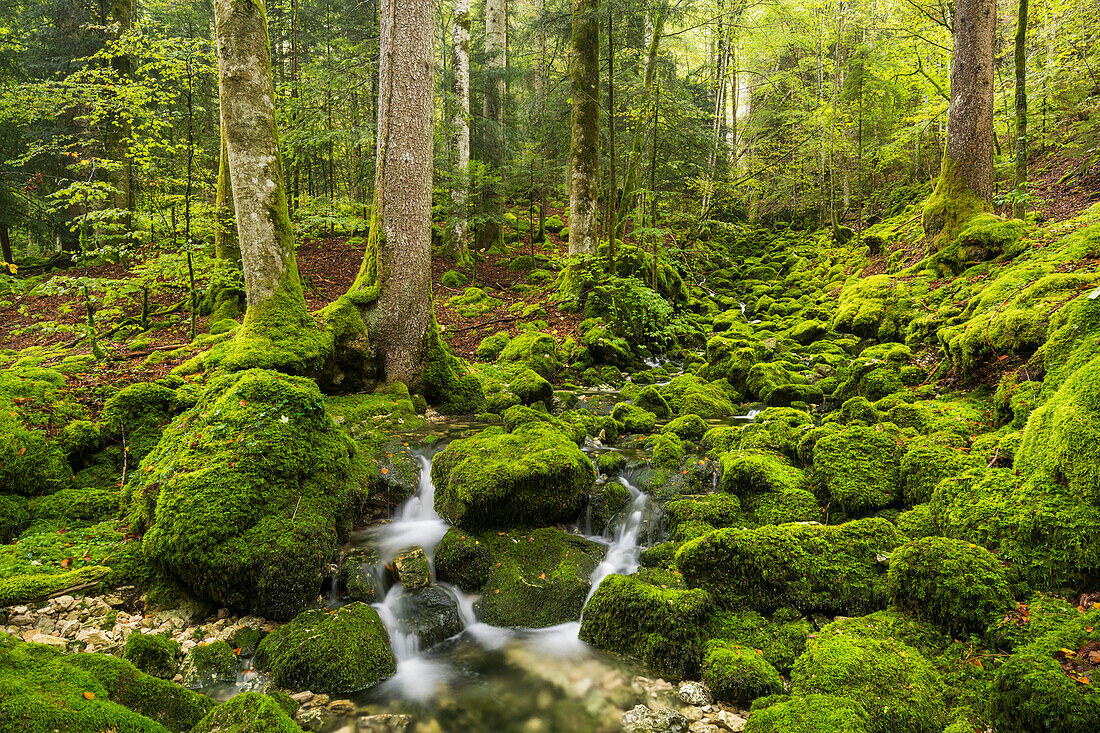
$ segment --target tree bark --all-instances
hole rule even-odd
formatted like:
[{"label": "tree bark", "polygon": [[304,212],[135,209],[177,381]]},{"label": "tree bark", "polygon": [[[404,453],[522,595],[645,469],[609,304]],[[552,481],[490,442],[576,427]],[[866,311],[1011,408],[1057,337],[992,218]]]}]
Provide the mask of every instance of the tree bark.
[{"label": "tree bark", "polygon": [[280,155],[277,144],[273,84],[264,0],[215,0],[215,14],[221,119],[226,141],[227,155],[247,297],[247,309],[241,334],[265,338],[297,338],[297,330],[313,321],[306,308],[294,253],[294,239],[288,215]]},{"label": "tree bark", "polygon": [[[656,104],[652,97],[656,79],[656,69],[661,39],[667,14],[667,10],[663,3],[653,9],[652,21],[647,22],[647,34],[648,40],[645,67],[643,77],[643,94],[646,104]],[[646,137],[640,127],[635,134],[625,166],[619,212],[629,212],[632,208],[641,209],[640,205],[632,207],[632,203],[646,143]],[[627,217],[623,216],[617,227],[621,232]],[[636,220],[635,225],[644,223]]]},{"label": "tree bark", "polygon": [[617,219],[616,206],[618,202],[616,167],[615,110],[614,77],[615,65],[614,42],[614,16],[610,2],[608,4],[608,62],[609,66],[608,81],[608,122],[609,144],[608,165],[610,177],[607,201],[607,229],[609,252],[609,272],[615,274]]},{"label": "tree bark", "polygon": [[433,34],[434,8],[433,0],[382,0],[381,41],[378,114],[379,125],[374,198],[371,227],[363,264],[351,294],[378,295],[363,314],[372,348],[377,357],[379,376],[386,382],[403,381],[413,390],[420,386],[428,349],[428,335],[432,320],[430,249],[434,84]]},{"label": "tree bark", "polygon": [[468,186],[468,169],[470,158],[470,127],[469,62],[471,24],[470,15],[470,0],[455,0],[451,50],[453,73],[452,91],[457,103],[452,120],[452,143],[455,153],[454,188],[452,192],[454,215],[448,234],[447,248],[459,264],[468,257],[466,245]]},{"label": "tree bark", "polygon": [[240,263],[241,253],[237,236],[231,179],[229,170],[227,146],[223,126],[219,137],[221,137],[219,165],[215,201],[215,224],[214,231],[215,253],[217,258]]},{"label": "tree bark", "polygon": [[[490,174],[498,178],[502,175],[505,155],[504,116],[504,106],[506,87],[505,72],[507,64],[507,9],[506,0],[485,0],[485,41],[486,67],[488,79],[483,100],[483,113],[487,128],[484,158]],[[486,183],[482,188],[483,220],[477,231],[477,248],[483,250],[503,245],[503,206],[502,183],[498,180]]]},{"label": "tree bark", "polygon": [[[113,208],[125,212],[119,220],[122,237],[129,237],[133,230],[134,197],[132,188],[133,172],[133,165],[127,142],[131,132],[129,125],[120,113],[118,117],[108,122],[106,147],[109,156],[119,164],[119,169],[111,173],[111,183],[115,190],[112,203]],[[134,16],[134,0],[111,0],[109,6],[110,20],[118,26],[118,37],[123,36],[132,29]],[[122,80],[132,75],[132,61],[128,55],[116,56],[112,61],[112,66]]]},{"label": "tree bark", "polygon": [[1028,18],[1028,0],[1019,0],[1018,19],[1015,40],[1015,102],[1016,124],[1015,167],[1016,194],[1013,205],[1013,217],[1022,220],[1026,214],[1026,199],[1028,171],[1027,150],[1027,135],[1028,109],[1026,83],[1026,42]]},{"label": "tree bark", "polygon": [[599,0],[573,0],[571,62],[572,119],[571,125],[569,254],[595,254],[598,243],[597,228],[599,87]]},{"label": "tree bark", "polygon": [[0,262],[8,264],[14,264],[14,259],[10,239],[9,226],[5,223],[0,223]]},{"label": "tree bark", "polygon": [[993,178],[993,125],[994,105],[993,82],[993,44],[996,15],[996,0],[957,0],[953,20],[954,41],[946,148],[935,190],[926,204],[923,215],[923,224],[926,236],[936,251],[949,243],[973,214],[992,210]]}]

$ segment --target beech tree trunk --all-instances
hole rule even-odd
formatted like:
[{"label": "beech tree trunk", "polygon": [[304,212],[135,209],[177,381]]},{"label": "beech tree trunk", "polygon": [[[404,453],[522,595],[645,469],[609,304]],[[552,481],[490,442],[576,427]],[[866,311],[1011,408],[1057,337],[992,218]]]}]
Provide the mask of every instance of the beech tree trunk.
[{"label": "beech tree trunk", "polygon": [[951,241],[965,223],[976,213],[992,210],[994,137],[993,132],[994,100],[993,88],[994,68],[993,40],[996,17],[996,0],[957,0],[953,20],[954,41],[946,148],[935,190],[926,204],[923,215],[924,230],[934,249],[940,249]]},{"label": "beech tree trunk", "polygon": [[[667,14],[666,8],[662,4],[652,9],[652,15],[647,20],[647,51],[643,76],[644,98],[647,104],[654,105],[653,95],[656,78],[656,69],[661,39]],[[622,186],[622,193],[618,210],[621,214],[635,209],[640,210],[639,202],[633,202],[646,141],[646,137],[639,124],[634,136],[630,152],[626,162]],[[623,215],[617,223],[617,229],[622,232],[627,216]],[[645,223],[636,217],[635,226],[639,226]]]},{"label": "beech tree trunk", "polygon": [[378,138],[374,200],[366,254],[352,293],[378,293],[363,316],[382,379],[386,382],[402,381],[412,389],[419,388],[428,351],[427,335],[432,324],[430,241],[433,146],[434,65],[433,49],[434,3],[430,0],[383,0],[381,10],[381,41],[378,114]]},{"label": "beech tree trunk", "polygon": [[570,63],[572,104],[570,170],[570,199],[569,254],[595,254],[598,245],[597,206],[599,163],[598,157],[599,87],[599,0],[573,0],[571,59]]},{"label": "beech tree trunk", "polygon": [[1028,19],[1028,0],[1019,0],[1017,29],[1015,39],[1015,91],[1016,137],[1015,155],[1016,193],[1013,205],[1013,217],[1019,219],[1025,218],[1026,210],[1026,200],[1028,171],[1027,152],[1027,135],[1028,109],[1026,83],[1026,42]]},{"label": "beech tree trunk", "polygon": [[[484,157],[490,174],[499,177],[502,173],[505,154],[504,120],[505,74],[507,63],[507,13],[506,0],[485,0],[485,41],[486,67],[488,78],[483,100],[483,114],[487,128]],[[484,219],[477,232],[477,247],[482,250],[503,245],[503,197],[499,180],[482,186],[482,202]]]},{"label": "beech tree trunk", "polygon": [[469,60],[471,23],[470,18],[470,0],[455,0],[451,51],[453,71],[452,91],[456,100],[456,106],[452,120],[453,132],[452,142],[455,152],[455,187],[452,192],[454,216],[448,235],[447,247],[457,262],[461,263],[466,257],[466,243],[468,184],[468,168],[470,160],[470,135]]},{"label": "beech tree trunk", "polygon": [[247,301],[247,309],[241,334],[271,338],[295,338],[297,329],[313,321],[306,308],[294,253],[294,239],[288,215],[281,160],[277,144],[273,84],[264,0],[218,0],[214,3],[221,117],[235,210]]},{"label": "beech tree trunk", "polygon": [[229,170],[227,146],[224,129],[222,125],[219,164],[215,201],[215,222],[214,233],[215,253],[217,258],[240,263],[241,253],[237,236],[231,180]]}]

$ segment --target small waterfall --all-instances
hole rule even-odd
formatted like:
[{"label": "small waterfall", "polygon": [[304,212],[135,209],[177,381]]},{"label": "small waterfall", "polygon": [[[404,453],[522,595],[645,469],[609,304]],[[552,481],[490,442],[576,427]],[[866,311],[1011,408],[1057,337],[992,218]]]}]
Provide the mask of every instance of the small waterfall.
[{"label": "small waterfall", "polygon": [[430,558],[439,542],[448,529],[448,525],[434,509],[434,500],[435,488],[431,478],[431,457],[420,453],[417,457],[421,467],[418,489],[399,509],[391,522],[381,527],[376,536],[377,547],[384,561],[392,557],[394,553],[413,545],[420,546]]},{"label": "small waterfall", "polygon": [[641,548],[638,541],[645,516],[645,510],[648,497],[625,478],[619,477],[619,482],[626,486],[630,494],[630,503],[620,515],[619,521],[613,526],[611,540],[606,555],[591,576],[591,587],[586,602],[594,593],[603,579],[612,574],[629,574],[637,571]]}]

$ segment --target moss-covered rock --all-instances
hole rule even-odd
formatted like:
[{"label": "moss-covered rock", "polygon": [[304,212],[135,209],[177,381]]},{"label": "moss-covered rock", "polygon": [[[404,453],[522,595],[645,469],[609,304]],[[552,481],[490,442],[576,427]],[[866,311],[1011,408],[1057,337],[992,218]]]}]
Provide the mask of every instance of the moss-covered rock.
[{"label": "moss-covered rock", "polygon": [[958,475],[970,468],[977,467],[978,461],[955,446],[949,445],[945,441],[924,438],[910,441],[899,465],[899,476],[903,484],[903,493],[906,503],[912,505],[928,502],[931,498],[937,484],[943,479]]},{"label": "moss-covered rock", "polygon": [[480,592],[481,598],[475,605],[475,612],[480,620],[496,626],[539,628],[555,625],[578,618],[591,587],[590,577],[606,551],[598,543],[551,528],[526,531],[465,533],[456,529],[449,530],[437,549],[435,560],[439,580],[453,582],[468,593]]},{"label": "moss-covered rock", "polygon": [[708,593],[701,590],[684,590],[662,589],[634,577],[613,574],[604,579],[585,607],[580,630],[580,638],[598,648],[627,655],[640,660],[656,673],[674,679],[696,677],[702,661],[704,646],[714,619],[714,609]]},{"label": "moss-covered rock", "polygon": [[728,493],[683,496],[664,504],[669,534],[674,540],[683,541],[718,528],[746,525],[747,521],[738,497]]},{"label": "moss-covered rock", "polygon": [[611,416],[616,420],[622,423],[624,432],[634,434],[647,434],[653,432],[656,424],[657,416],[653,413],[633,404],[623,402],[615,405]]},{"label": "moss-covered rock", "polygon": [[94,524],[106,520],[113,519],[118,512],[119,494],[117,490],[97,488],[70,488],[32,500],[27,506],[32,521],[59,525],[63,524],[68,526]]},{"label": "moss-covered rock", "polygon": [[766,661],[782,674],[788,674],[795,661],[803,652],[813,627],[810,622],[802,618],[798,612],[792,609],[780,609],[774,613],[770,619],[752,611],[734,613],[726,612],[719,616],[714,633],[715,637],[759,652]]},{"label": "moss-covered rock", "polygon": [[1100,611],[1094,610],[1085,614],[1079,614],[1019,650],[998,668],[991,690],[988,715],[996,731],[1079,733],[1096,730],[1100,725],[1100,696],[1094,683],[1082,682],[1090,675],[1095,679],[1094,666],[1080,652],[1086,649],[1094,651],[1100,646]]},{"label": "moss-covered rock", "polygon": [[821,488],[849,514],[859,515],[889,506],[900,499],[899,467],[901,451],[900,438],[896,431],[856,426],[850,426],[840,431],[827,434],[817,441],[813,450],[814,474]]},{"label": "moss-covered rock", "polygon": [[162,432],[179,409],[176,393],[163,385],[152,383],[136,383],[123,388],[105,402],[99,420],[101,434],[104,441],[122,444],[124,435],[130,461],[135,464],[140,461],[157,445]]},{"label": "moss-covered rock", "polygon": [[457,599],[451,591],[438,585],[422,587],[401,594],[393,607],[394,615],[404,631],[415,636],[420,650],[426,650],[463,630],[463,623]]},{"label": "moss-covered rock", "polygon": [[931,663],[917,650],[900,642],[841,635],[825,635],[809,642],[805,653],[795,663],[791,675],[791,691],[794,696],[821,694],[849,698],[863,706],[870,716],[869,730],[873,733],[940,733],[946,723],[944,685]]},{"label": "moss-covered rock", "polygon": [[[0,409],[0,488],[3,492],[29,497],[52,493],[68,486],[72,481],[72,472],[58,446],[49,441],[45,433],[25,427],[12,410]],[[4,395],[0,394],[0,408],[5,408],[7,401]]]},{"label": "moss-covered rock", "polygon": [[752,713],[744,729],[746,733],[872,733],[869,716],[859,701],[845,697],[815,694],[781,701],[758,710],[754,704]]},{"label": "moss-covered rock", "polygon": [[176,420],[167,430],[156,450],[134,471],[123,492],[123,504],[136,528],[147,528],[142,547],[150,559],[198,595],[227,606],[253,611],[274,619],[289,618],[315,601],[328,564],[349,530],[363,475],[354,445],[327,414],[318,388],[307,379],[261,370],[251,370],[216,379],[197,406]]},{"label": "moss-covered rock", "polygon": [[888,597],[886,569],[878,560],[903,542],[903,538],[889,521],[878,518],[869,518],[834,527],[808,524],[769,525],[754,529],[722,529],[687,543],[677,553],[676,562],[690,587],[707,589],[721,605],[732,610],[747,609],[766,611],[788,606],[804,611],[817,610],[845,613],[861,613],[884,607]]},{"label": "moss-covered rock", "polygon": [[745,497],[757,493],[783,491],[805,488],[807,482],[803,472],[789,463],[785,458],[769,451],[755,450],[738,450],[723,454],[719,460],[720,474],[719,489]]},{"label": "moss-covered rock", "polygon": [[522,404],[529,405],[539,402],[549,404],[553,398],[553,386],[536,372],[529,368],[524,370],[509,383],[508,389],[519,398]]},{"label": "moss-covered rock", "polygon": [[763,658],[762,653],[754,649],[723,641],[713,641],[707,645],[702,665],[702,678],[717,699],[735,703],[745,707],[755,699],[763,696],[782,693],[785,689],[779,672]]},{"label": "moss-covered rock", "polygon": [[238,668],[237,658],[233,649],[224,641],[215,641],[208,644],[201,644],[192,648],[185,656],[180,671],[183,678],[182,684],[191,689],[204,689],[219,684],[231,683],[235,681]]},{"label": "moss-covered rock", "polygon": [[331,613],[320,610],[305,611],[267,636],[258,646],[255,662],[258,669],[268,671],[273,682],[283,687],[329,694],[343,694],[365,689],[390,676],[396,671],[396,661],[390,648],[388,635],[376,611],[365,603],[355,602],[342,607]]},{"label": "moss-covered rock", "polygon": [[655,414],[658,419],[664,419],[670,417],[671,413],[671,409],[665,399],[660,394],[656,388],[651,385],[645,387],[634,397],[633,402],[636,406],[651,413]]},{"label": "moss-covered rock", "polygon": [[510,333],[504,331],[500,331],[484,338],[478,345],[476,352],[477,358],[486,361],[496,361],[502,352],[508,345],[511,339]]},{"label": "moss-covered rock", "polygon": [[246,692],[235,697],[213,709],[189,733],[301,733],[302,729],[279,703],[275,697],[255,692]]},{"label": "moss-covered rock", "polygon": [[1004,570],[989,551],[977,545],[941,537],[926,537],[899,547],[892,553],[888,575],[891,595],[895,604],[917,617],[934,623],[952,634],[979,632],[1004,615],[1012,605]]},{"label": "moss-covered rock", "polygon": [[560,367],[560,362],[558,357],[556,344],[552,336],[537,332],[525,332],[510,340],[503,348],[498,359],[502,365],[521,364],[533,370],[546,379],[552,379]]},{"label": "moss-covered rock", "polygon": [[454,441],[433,460],[432,477],[436,486],[435,505],[440,514],[456,524],[471,528],[543,525],[574,518],[580,511],[595,479],[595,472],[591,462],[577,447],[575,443],[546,423],[534,422],[520,425],[510,434],[499,428],[490,428],[472,437]]},{"label": "moss-covered rock", "polygon": [[673,419],[662,428],[662,432],[675,435],[682,440],[699,441],[710,428],[710,425],[701,417],[695,414],[688,414],[683,416]]},{"label": "moss-covered rock", "polygon": [[181,645],[170,637],[162,634],[151,634],[133,633],[127,639],[124,649],[123,658],[130,662],[141,671],[156,677],[171,680],[179,669],[178,657],[181,652]]},{"label": "moss-covered rock", "polygon": [[127,661],[102,654],[65,655],[46,645],[24,643],[0,632],[0,730],[4,733],[86,733],[90,731],[116,730],[120,733],[186,733],[216,705],[213,700],[139,671]]},{"label": "moss-covered rock", "polygon": [[7,543],[30,523],[31,517],[27,508],[28,502],[23,496],[8,494],[0,494],[0,543]]}]

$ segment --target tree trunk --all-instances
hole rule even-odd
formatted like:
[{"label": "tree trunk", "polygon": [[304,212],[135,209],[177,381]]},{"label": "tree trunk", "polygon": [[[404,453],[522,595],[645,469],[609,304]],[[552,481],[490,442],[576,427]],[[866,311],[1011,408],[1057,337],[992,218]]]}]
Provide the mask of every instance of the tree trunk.
[{"label": "tree trunk", "polygon": [[607,228],[609,252],[609,266],[608,270],[611,274],[615,273],[617,218],[616,206],[618,202],[616,167],[615,110],[614,77],[615,65],[614,42],[614,15],[610,1],[608,7],[608,119],[609,144],[608,165],[610,177],[607,201]]},{"label": "tree trunk", "polygon": [[221,116],[226,142],[227,154],[247,298],[247,311],[239,337],[295,341],[300,335],[300,329],[313,323],[305,304],[294,253],[294,239],[288,215],[280,155],[277,145],[273,84],[264,0],[215,0],[215,13]]},{"label": "tree trunk", "polygon": [[[487,127],[485,158],[490,175],[498,178],[502,175],[505,153],[504,120],[505,80],[507,61],[507,15],[506,0],[485,0],[485,41],[486,67],[488,79],[483,101],[483,113]],[[483,223],[477,228],[477,248],[483,250],[503,246],[503,206],[502,181],[496,180],[483,185],[482,192]]]},{"label": "tree trunk", "polygon": [[448,233],[447,249],[459,264],[468,257],[466,246],[467,204],[469,191],[468,172],[470,157],[470,131],[469,60],[471,23],[470,18],[470,0],[455,0],[454,15],[452,27],[452,54],[453,80],[452,91],[456,100],[456,105],[452,122],[452,142],[455,152],[454,188],[452,192],[454,211],[452,223]]},{"label": "tree trunk", "polygon": [[993,178],[993,123],[994,105],[993,82],[993,43],[996,14],[996,0],[957,0],[953,20],[954,41],[946,148],[935,190],[926,203],[923,214],[924,230],[933,250],[938,250],[950,242],[973,215],[992,210]]},{"label": "tree trunk", "polygon": [[[129,237],[133,229],[134,196],[132,187],[133,173],[133,165],[127,142],[130,135],[130,126],[120,113],[117,118],[108,121],[107,140],[107,154],[121,166],[111,174],[111,181],[115,190],[112,203],[113,208],[125,212],[119,220],[122,237]],[[132,30],[134,14],[134,0],[111,0],[109,8],[111,22],[118,26],[118,38]],[[112,66],[122,80],[132,76],[132,61],[128,55],[122,55],[112,59]]]},{"label": "tree trunk", "polygon": [[421,386],[432,320],[431,295],[430,239],[433,145],[434,65],[433,49],[434,3],[430,0],[383,0],[382,7],[376,174],[370,233],[360,273],[349,294],[355,303],[357,297],[376,298],[362,314],[377,361],[379,376],[386,382],[403,381],[413,390]]},{"label": "tree trunk", "polygon": [[[656,104],[652,97],[656,79],[656,69],[661,37],[667,15],[664,5],[654,9],[654,16],[651,24],[647,22],[647,31],[652,28],[648,38],[647,53],[643,78],[644,98],[648,104]],[[639,128],[634,137],[625,167],[622,186],[622,193],[618,212],[631,211],[631,200],[634,196],[647,138]],[[618,228],[622,230],[626,216],[618,224]]]},{"label": "tree trunk", "polygon": [[240,263],[241,253],[237,236],[231,179],[229,169],[226,139],[222,126],[219,164],[215,202],[215,225],[214,229],[215,253],[217,258]]},{"label": "tree trunk", "polygon": [[1016,194],[1013,205],[1013,217],[1022,220],[1026,213],[1026,200],[1028,169],[1027,152],[1027,134],[1028,110],[1026,84],[1026,43],[1028,16],[1028,0],[1019,0],[1018,20],[1015,41],[1015,83],[1016,140],[1015,153]]},{"label": "tree trunk", "polygon": [[569,254],[595,254],[598,242],[597,221],[598,171],[599,73],[599,0],[573,0],[571,66],[572,115],[571,128]]},{"label": "tree trunk", "polygon": [[9,264],[14,264],[14,259],[11,246],[9,226],[5,223],[0,223],[0,264],[4,263]]}]

